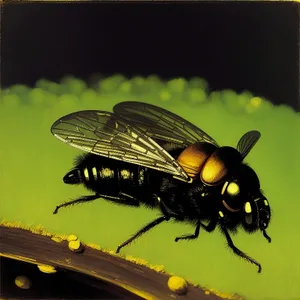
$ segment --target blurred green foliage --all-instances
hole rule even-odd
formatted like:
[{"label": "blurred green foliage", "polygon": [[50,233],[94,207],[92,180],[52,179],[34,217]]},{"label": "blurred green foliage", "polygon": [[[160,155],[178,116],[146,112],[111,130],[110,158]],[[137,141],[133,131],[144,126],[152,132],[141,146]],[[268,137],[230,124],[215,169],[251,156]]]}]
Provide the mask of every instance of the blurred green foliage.
[{"label": "blurred green foliage", "polygon": [[164,264],[167,271],[186,278],[209,288],[215,288],[224,292],[236,292],[253,300],[271,299],[276,300],[300,299],[300,258],[298,254],[300,246],[299,234],[300,220],[299,216],[300,206],[300,115],[286,105],[276,106],[249,91],[238,93],[232,90],[210,92],[207,82],[200,78],[175,78],[165,82],[157,76],[127,78],[118,74],[109,78],[95,79],[89,84],[71,76],[65,77],[58,83],[41,78],[33,89],[21,84],[0,90],[0,176],[1,194],[0,203],[2,220],[22,222],[26,225],[42,225],[51,231],[67,234],[75,233],[82,241],[101,245],[106,248],[114,249],[143,225],[157,216],[158,212],[115,205],[101,200],[63,210],[57,216],[51,213],[57,204],[89,193],[81,187],[66,186],[62,181],[62,177],[71,167],[73,158],[81,152],[65,145],[53,137],[50,132],[51,125],[60,117],[73,111],[91,109],[111,111],[115,104],[122,101],[143,101],[169,109],[198,126],[216,139],[219,144],[235,146],[240,137],[248,130],[257,129],[262,133],[262,138],[247,157],[247,162],[256,170],[273,212],[273,218],[268,231],[273,240],[269,245],[259,232],[250,236],[242,232],[232,238],[236,245],[263,264],[263,273],[258,275],[255,267],[240,260],[226,249],[224,239],[217,231],[211,234],[201,232],[198,241],[174,243],[174,237],[195,230],[191,226],[172,222],[161,225],[123,251],[128,254],[146,259],[150,264]]},{"label": "blurred green foliage", "polygon": [[122,98],[139,100],[139,97],[153,101],[169,102],[170,101],[176,105],[179,101],[194,107],[201,104],[207,104],[211,102],[222,105],[223,108],[234,114],[250,114],[265,113],[274,107],[268,100],[255,96],[248,91],[245,91],[239,94],[232,90],[214,91],[210,93],[208,84],[204,79],[196,77],[187,80],[183,78],[175,78],[165,82],[155,75],[151,75],[147,77],[136,76],[131,79],[119,74],[113,76],[95,81],[89,86],[83,81],[77,78],[71,76],[67,76],[62,79],[60,83],[53,82],[43,79],[37,81],[35,89],[31,89],[25,85],[19,84],[0,91],[3,103],[14,105],[18,103],[21,97],[20,105],[28,104],[40,105],[52,103],[55,106],[55,100],[62,101],[67,101],[65,96],[68,95],[70,101],[86,101],[91,104],[94,101],[98,101],[100,97],[119,96]]}]

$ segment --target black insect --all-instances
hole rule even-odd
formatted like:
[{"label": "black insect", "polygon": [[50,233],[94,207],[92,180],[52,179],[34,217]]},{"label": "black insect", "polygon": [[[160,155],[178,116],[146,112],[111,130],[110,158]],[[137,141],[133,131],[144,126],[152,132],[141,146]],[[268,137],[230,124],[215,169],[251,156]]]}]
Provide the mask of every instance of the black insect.
[{"label": "black insect", "polygon": [[74,168],[62,180],[68,184],[82,184],[96,194],[86,196],[58,205],[53,213],[56,214],[59,208],[101,198],[125,205],[138,206],[142,204],[150,208],[159,208],[162,215],[148,224],[117,248],[117,252],[136,238],[162,222],[173,219],[194,224],[196,228],[193,234],[176,237],[175,241],[197,238],[201,227],[210,233],[218,226],[226,238],[229,247],[239,256],[256,265],[261,273],[261,265],[256,261],[235,247],[228,232],[236,232],[238,227],[243,227],[246,232],[250,233],[261,230],[265,238],[271,243],[271,239],[265,231],[269,224],[271,215],[269,203],[261,191],[258,177],[252,168],[242,161],[260,138],[259,131],[249,131],[239,141],[236,149],[227,146],[221,147],[206,133],[181,117],[161,108],[148,104],[136,102],[122,102],[113,107],[114,113],[91,110],[77,112],[64,116],[53,124],[51,130],[55,137],[70,145],[89,153],[78,157]]}]

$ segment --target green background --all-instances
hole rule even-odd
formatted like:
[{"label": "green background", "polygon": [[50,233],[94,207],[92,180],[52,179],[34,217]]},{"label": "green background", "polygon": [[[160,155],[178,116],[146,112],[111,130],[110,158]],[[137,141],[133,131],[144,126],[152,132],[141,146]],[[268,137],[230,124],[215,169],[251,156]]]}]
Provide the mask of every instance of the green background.
[{"label": "green background", "polygon": [[0,213],[1,220],[22,222],[26,226],[41,225],[50,231],[63,234],[76,234],[84,242],[97,244],[104,248],[115,250],[118,245],[159,214],[159,212],[140,208],[123,207],[101,200],[86,204],[63,209],[56,215],[51,214],[57,204],[90,193],[82,187],[64,185],[62,178],[71,167],[75,156],[81,152],[60,142],[51,135],[50,128],[54,121],[66,114],[80,110],[91,109],[111,111],[115,104],[122,101],[143,101],[168,109],[195,124],[212,136],[221,145],[236,146],[239,139],[246,131],[255,129],[261,131],[262,137],[246,159],[258,174],[262,188],[271,205],[273,215],[268,231],[273,241],[269,245],[260,232],[250,235],[241,230],[232,239],[237,246],[262,264],[262,273],[258,275],[256,267],[238,258],[225,246],[225,239],[218,230],[210,234],[202,231],[197,241],[174,243],[174,237],[195,231],[190,225],[170,222],[160,225],[128,247],[123,248],[122,253],[147,260],[150,264],[163,265],[167,271],[209,288],[214,288],[223,292],[235,292],[251,300],[271,299],[278,300],[300,299],[300,258],[299,254],[300,202],[300,115],[287,106],[274,106],[267,100],[255,97],[248,91],[239,94],[230,90],[209,93],[207,84],[203,79],[195,78],[188,81],[180,77],[163,83],[157,76],[128,78],[117,75],[94,83],[92,87],[79,79],[68,77],[57,83],[42,80],[38,81],[35,88],[17,85],[1,91],[0,114],[0,184],[1,188]]}]

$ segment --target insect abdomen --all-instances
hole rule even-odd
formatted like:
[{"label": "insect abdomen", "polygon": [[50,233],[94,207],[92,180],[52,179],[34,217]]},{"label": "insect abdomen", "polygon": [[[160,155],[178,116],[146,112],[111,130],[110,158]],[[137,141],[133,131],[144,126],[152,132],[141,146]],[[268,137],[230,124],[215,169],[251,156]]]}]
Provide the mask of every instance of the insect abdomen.
[{"label": "insect abdomen", "polygon": [[98,156],[89,154],[78,158],[77,168],[80,172],[81,182],[89,189],[100,194],[105,194],[115,196],[122,192],[134,196],[138,192],[139,188],[144,188],[147,184],[147,175],[144,167],[132,164],[125,163],[120,161],[116,161]]},{"label": "insect abdomen", "polygon": [[97,166],[86,167],[82,169],[82,177],[84,185],[88,188],[101,194],[105,193],[114,194],[120,190],[126,186],[130,185],[134,185],[134,172],[130,169],[114,167],[107,166],[103,166],[95,165]]},{"label": "insect abdomen", "polygon": [[108,167],[104,167],[95,166],[91,167],[87,167],[83,169],[83,177],[86,183],[91,182],[89,183],[95,182],[93,183],[97,183],[101,180],[107,180],[114,179],[115,175],[115,171],[112,168]]}]

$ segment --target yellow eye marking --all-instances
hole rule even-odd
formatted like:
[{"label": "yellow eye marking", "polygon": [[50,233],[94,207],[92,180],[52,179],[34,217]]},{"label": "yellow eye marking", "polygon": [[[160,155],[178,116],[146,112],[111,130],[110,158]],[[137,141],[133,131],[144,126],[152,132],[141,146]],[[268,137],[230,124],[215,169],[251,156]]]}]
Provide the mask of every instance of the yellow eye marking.
[{"label": "yellow eye marking", "polygon": [[224,215],[221,210],[220,212],[219,210],[219,214],[222,219],[224,216]]},{"label": "yellow eye marking", "polygon": [[265,206],[268,206],[268,202],[265,198],[264,202]]},{"label": "yellow eye marking", "polygon": [[84,170],[84,175],[87,181],[88,179],[89,181],[89,175],[88,170],[86,167]]},{"label": "yellow eye marking", "polygon": [[224,194],[227,187],[229,183],[230,182],[226,181],[222,188],[221,195],[223,195]]},{"label": "yellow eye marking", "polygon": [[250,214],[252,211],[251,207],[250,202],[246,202],[245,207],[246,208],[244,208],[246,213]]},{"label": "yellow eye marking", "polygon": [[92,172],[95,180],[97,180],[97,176],[98,178],[97,174],[97,170],[94,166],[92,169]]},{"label": "yellow eye marking", "polygon": [[227,192],[231,195],[237,195],[239,193],[240,189],[238,184],[234,182],[231,182],[228,186],[227,188]]}]

